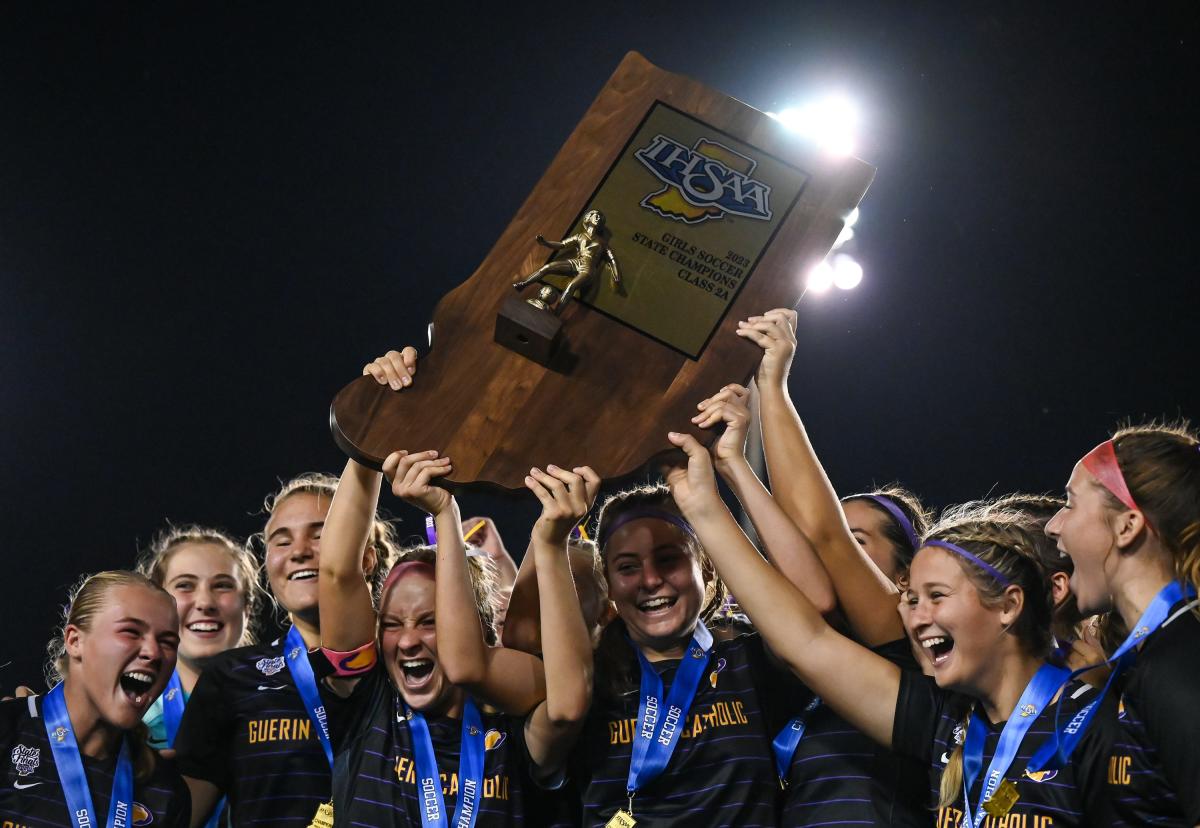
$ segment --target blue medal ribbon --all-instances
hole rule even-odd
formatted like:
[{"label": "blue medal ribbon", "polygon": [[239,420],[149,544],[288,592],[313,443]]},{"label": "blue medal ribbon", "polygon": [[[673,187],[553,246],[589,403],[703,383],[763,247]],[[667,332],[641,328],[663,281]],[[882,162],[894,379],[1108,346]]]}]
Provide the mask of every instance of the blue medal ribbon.
[{"label": "blue medal ribbon", "polygon": [[661,678],[639,648],[633,646],[640,660],[641,672],[641,698],[626,790],[632,800],[635,793],[662,773],[669,761],[686,723],[688,713],[707,666],[713,641],[713,637],[702,622],[698,622],[690,643],[681,661],[663,711],[663,684]]},{"label": "blue medal ribbon", "polygon": [[286,635],[284,651],[286,664],[292,676],[310,718],[316,726],[316,732],[332,771],[334,763],[334,757],[328,727],[326,711],[322,702],[314,673],[308,658],[308,650],[299,631],[293,625]]},{"label": "blue medal ribbon", "polygon": [[785,780],[796,750],[805,732],[808,719],[821,703],[820,697],[815,696],[801,713],[792,719],[779,733],[773,741],[772,746],[779,778],[782,784]]},{"label": "blue medal ribbon", "polygon": [[[186,698],[177,669],[172,674],[161,698],[166,744],[167,749],[173,748],[180,726],[186,703]],[[226,804],[226,798],[222,797],[217,804],[211,817],[205,824],[205,828],[218,828],[221,816]]]},{"label": "blue medal ribbon", "polygon": [[167,748],[173,748],[178,732],[185,707],[185,700],[183,688],[177,671],[174,670],[161,698],[164,728]]},{"label": "blue medal ribbon", "polygon": [[980,808],[973,814],[969,799],[969,792],[980,772],[988,727],[977,710],[971,715],[963,748],[963,785],[964,825],[978,828],[985,814],[982,805],[991,799],[1011,765],[1026,733],[1064,682],[1069,670],[1046,663],[1042,665],[1028,683],[1004,727],[991,762],[988,767],[979,802]]},{"label": "blue medal ribbon", "polygon": [[[43,714],[47,735],[64,794],[72,825],[100,828],[82,760],[65,701],[63,686],[60,682],[49,692],[43,704]],[[104,828],[112,828],[119,823],[122,827],[131,824],[133,801],[133,769],[126,738],[122,737],[113,778],[113,785],[107,820],[103,824]]]},{"label": "blue medal ribbon", "polygon": [[421,713],[405,708],[412,738],[417,775],[418,796],[422,825],[431,828],[445,828],[450,823],[456,828],[472,828],[476,823],[482,791],[485,747],[485,736],[480,712],[472,700],[468,698],[464,702],[459,768],[459,793],[452,821],[448,824],[439,770],[427,722]]},{"label": "blue medal ribbon", "polygon": [[1086,732],[1115,678],[1132,664],[1136,657],[1135,648],[1161,627],[1169,615],[1172,607],[1181,600],[1195,598],[1196,588],[1179,582],[1171,582],[1162,588],[1143,613],[1125,640],[1109,658],[1102,662],[1084,667],[1070,673],[1064,684],[1091,670],[1104,665],[1113,665],[1109,678],[1096,698],[1083,708],[1060,731],[1059,724],[1060,703],[1056,709],[1054,735],[1041,746],[1029,762],[1028,769],[1033,772],[1062,769],[1067,763],[1072,753]]}]

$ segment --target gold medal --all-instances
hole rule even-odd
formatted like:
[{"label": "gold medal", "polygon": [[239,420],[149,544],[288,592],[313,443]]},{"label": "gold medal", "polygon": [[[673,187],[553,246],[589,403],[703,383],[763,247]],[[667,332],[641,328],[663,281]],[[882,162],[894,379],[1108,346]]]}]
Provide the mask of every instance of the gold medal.
[{"label": "gold medal", "polygon": [[983,804],[983,809],[988,815],[999,818],[1007,815],[1020,797],[1016,786],[1012,781],[1005,779],[999,786],[990,799]]},{"label": "gold medal", "polygon": [[310,828],[333,828],[334,824],[334,812],[332,802],[320,804],[309,827]]},{"label": "gold medal", "polygon": [[614,815],[606,824],[604,828],[634,828],[636,821],[632,815],[624,809],[620,809]]}]

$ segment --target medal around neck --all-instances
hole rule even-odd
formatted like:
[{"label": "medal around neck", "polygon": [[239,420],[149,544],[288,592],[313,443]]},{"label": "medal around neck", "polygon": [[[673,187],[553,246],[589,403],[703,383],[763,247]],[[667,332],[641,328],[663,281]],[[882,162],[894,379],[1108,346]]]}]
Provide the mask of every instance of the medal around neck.
[{"label": "medal around neck", "polygon": [[333,828],[334,824],[334,811],[332,802],[321,804],[317,809],[311,822],[308,828]]},{"label": "medal around neck", "polygon": [[[397,393],[365,376],[342,388],[331,405],[331,429],[339,447],[358,462],[377,469],[396,446],[436,446],[455,462],[447,485],[478,483],[517,491],[530,466],[591,464],[606,481],[631,474],[656,457],[676,451],[665,439],[667,430],[692,433],[706,445],[715,438],[691,424],[699,392],[733,381],[749,381],[761,359],[761,349],[735,335],[738,321],[770,309],[797,305],[803,290],[801,275],[823,260],[873,179],[874,169],[860,159],[827,155],[766,114],[691,79],[656,68],[635,52],[627,54],[485,259],[469,278],[444,273],[447,290],[432,315],[429,354],[423,355],[415,384]],[[519,131],[497,137],[501,143],[519,142]]]}]

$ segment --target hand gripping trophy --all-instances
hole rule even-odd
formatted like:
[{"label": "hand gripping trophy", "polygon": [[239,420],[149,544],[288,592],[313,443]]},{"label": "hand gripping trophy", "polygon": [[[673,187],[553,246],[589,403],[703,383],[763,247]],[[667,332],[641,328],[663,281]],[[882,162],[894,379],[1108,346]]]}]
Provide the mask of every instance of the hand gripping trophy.
[{"label": "hand gripping trophy", "polygon": [[[538,243],[555,250],[562,250],[573,246],[578,251],[573,258],[549,262],[527,277],[513,284],[517,291],[548,275],[565,275],[571,277],[558,298],[549,307],[556,313],[562,309],[575,293],[580,291],[598,274],[606,261],[611,267],[611,281],[614,289],[622,285],[617,260],[603,236],[605,218],[599,210],[591,210],[583,216],[583,231],[560,241],[549,241],[539,234],[536,238]],[[548,292],[544,289],[539,295],[539,307],[548,297]]]}]

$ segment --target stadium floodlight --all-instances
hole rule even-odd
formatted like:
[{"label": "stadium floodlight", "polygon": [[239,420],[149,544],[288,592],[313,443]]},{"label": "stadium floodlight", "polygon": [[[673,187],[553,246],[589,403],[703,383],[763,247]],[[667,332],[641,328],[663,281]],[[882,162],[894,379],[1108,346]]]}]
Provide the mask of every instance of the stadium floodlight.
[{"label": "stadium floodlight", "polygon": [[801,106],[786,108],[777,113],[767,113],[778,120],[790,129],[805,137],[826,151],[839,156],[851,155],[855,150],[857,129],[860,118],[857,106],[845,95],[830,95]]}]

